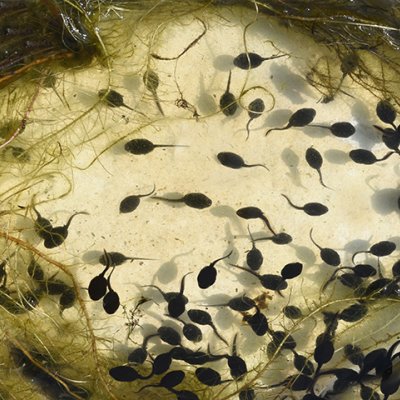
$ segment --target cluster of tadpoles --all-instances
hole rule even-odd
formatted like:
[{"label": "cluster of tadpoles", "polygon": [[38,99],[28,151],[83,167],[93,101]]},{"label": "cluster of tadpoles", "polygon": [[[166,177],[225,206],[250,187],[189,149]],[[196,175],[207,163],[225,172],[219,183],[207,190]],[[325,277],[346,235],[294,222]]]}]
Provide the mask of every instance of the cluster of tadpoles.
[{"label": "cluster of tadpoles", "polygon": [[68,229],[74,217],[78,215],[88,215],[88,212],[79,212],[75,213],[70,217],[65,225],[53,227],[53,226],[49,220],[41,216],[41,215],[34,206],[33,209],[35,213],[37,217],[34,223],[34,227],[35,231],[40,238],[44,240],[44,246],[49,249],[57,247],[64,243],[69,233]]}]

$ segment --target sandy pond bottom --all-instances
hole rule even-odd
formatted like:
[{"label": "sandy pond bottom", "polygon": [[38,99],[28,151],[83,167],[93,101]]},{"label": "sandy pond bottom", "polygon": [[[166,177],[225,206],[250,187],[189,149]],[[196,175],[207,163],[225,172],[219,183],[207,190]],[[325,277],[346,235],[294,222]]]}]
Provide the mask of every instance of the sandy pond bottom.
[{"label": "sandy pond bottom", "polygon": [[[186,274],[184,292],[189,301],[185,308],[208,311],[223,342],[209,326],[200,326],[204,339],[195,344],[182,337],[183,346],[219,354],[231,354],[233,338],[236,334],[237,352],[246,362],[249,373],[241,380],[209,388],[192,375],[197,367],[176,362],[171,369],[183,369],[188,377],[175,390],[195,390],[201,399],[236,399],[242,388],[255,388],[256,399],[302,398],[305,392],[290,391],[290,384],[267,388],[296,374],[291,350],[272,351],[273,332],[284,331],[296,340],[296,352],[313,361],[316,337],[325,331],[324,313],[337,313],[358,302],[360,293],[335,280],[324,292],[321,288],[337,267],[326,265],[310,238],[310,229],[315,243],[338,251],[341,266],[352,266],[352,255],[384,239],[399,245],[399,172],[398,155],[374,165],[355,164],[348,155],[355,148],[372,149],[379,158],[388,152],[373,124],[383,125],[375,115],[377,100],[345,78],[342,89],[352,96],[339,92],[332,103],[320,103],[321,95],[304,78],[321,57],[334,57],[305,37],[280,26],[268,18],[239,10],[173,18],[169,16],[161,26],[150,22],[135,26],[129,21],[130,13],[113,26],[124,44],[112,62],[111,74],[102,66],[58,74],[55,89],[41,88],[28,129],[13,145],[25,148],[29,159],[14,159],[10,151],[3,151],[3,208],[13,212],[2,216],[2,229],[25,244],[3,240],[3,259],[8,258],[8,282],[20,282],[17,296],[40,284],[29,279],[26,267],[32,257],[42,266],[49,281],[60,279],[72,285],[65,271],[73,275],[80,301],[60,314],[58,295],[45,295],[35,309],[20,316],[4,310],[6,343],[15,341],[46,350],[59,364],[59,373],[90,389],[92,399],[132,399],[143,383],[118,383],[109,378],[107,369],[126,363],[128,354],[162,325],[174,328],[182,334],[182,323],[167,316],[167,303],[155,285],[166,293],[179,291],[182,278]],[[400,329],[396,297],[366,302],[368,314],[356,322],[339,321],[333,340],[335,355],[322,369],[352,366],[344,357],[344,345],[358,345],[365,353],[395,343]],[[255,242],[265,259],[258,273],[279,275],[286,263],[301,262],[302,274],[288,281],[282,293],[264,288],[257,277],[230,264],[248,269],[245,258],[252,245],[248,230],[255,239],[273,235],[261,219],[241,219],[235,211],[248,205],[261,208],[275,232],[289,233],[293,242],[279,246],[270,240]],[[134,260],[115,267],[108,285],[119,295],[121,307],[111,316],[104,311],[102,301],[91,301],[86,290],[91,280],[105,269],[99,262],[104,250],[146,260]],[[17,208],[31,204],[55,226],[63,225],[74,212],[88,212],[73,218],[66,241],[59,248],[47,249],[34,230],[35,213],[32,208]],[[356,133],[348,139],[335,137],[328,129],[309,126],[265,133],[269,128],[286,126],[294,111],[305,108],[316,109],[314,124],[329,126],[343,120],[355,125]],[[227,307],[211,307],[243,294],[255,300],[260,310],[268,319],[270,332],[257,337],[242,314]],[[177,199],[190,192],[200,192],[212,200],[212,206],[201,210],[144,196],[132,213],[120,213],[119,208],[124,197],[152,192],[157,196]],[[17,374],[14,367],[4,366],[3,389],[17,399],[58,398],[31,390],[36,385]],[[249,71],[234,67],[233,58],[246,50],[268,57],[276,53],[290,55],[267,61]],[[142,137],[156,144],[180,145],[176,147],[159,147],[145,155],[132,155],[124,149],[126,141]],[[109,107],[98,100],[97,91],[109,87],[124,95],[124,103],[135,110]],[[203,267],[231,252],[230,256],[216,264],[216,282],[208,289],[200,289],[196,279]],[[233,116],[226,116],[219,110],[219,101],[226,89],[231,70],[230,92],[238,98],[238,109]],[[222,166],[216,155],[221,152],[232,152],[258,167],[235,169]],[[286,195],[297,206],[316,201],[325,205],[329,211],[318,217],[292,207],[282,195]],[[142,79],[148,67],[160,77],[156,93],[165,116],[157,109],[154,92],[147,90]],[[312,147],[324,157],[321,172],[326,188],[321,185],[317,171],[309,166],[304,155]],[[248,106],[256,98],[262,99],[266,110],[251,122],[247,141]],[[397,250],[379,260],[383,276],[392,278],[392,265],[400,258]],[[172,348],[157,337],[148,340],[147,349],[152,358]],[[178,60],[167,61],[149,57],[150,52],[166,58],[176,56],[203,31],[206,20],[206,34]],[[177,397],[161,387],[142,390],[145,399]],[[334,375],[318,378],[314,391],[322,396],[331,388]],[[225,359],[205,365],[218,371],[224,381],[232,378]],[[286,305],[299,306],[303,316],[293,321],[281,312]],[[354,261],[378,267],[378,259],[370,254],[359,254]],[[359,385],[355,385],[333,398],[359,398]],[[378,274],[362,280],[365,287],[378,278]],[[91,360],[96,345],[99,359]],[[148,360],[141,371],[152,369]],[[105,26],[105,31],[112,38],[111,27]],[[185,311],[180,319],[190,322]],[[6,347],[2,352],[10,360]],[[110,391],[105,394],[104,381]]]}]

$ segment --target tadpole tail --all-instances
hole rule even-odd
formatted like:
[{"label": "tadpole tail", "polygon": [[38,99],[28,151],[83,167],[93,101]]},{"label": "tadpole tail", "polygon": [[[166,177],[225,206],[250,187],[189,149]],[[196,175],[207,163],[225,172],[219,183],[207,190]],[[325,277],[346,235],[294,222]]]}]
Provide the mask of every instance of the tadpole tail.
[{"label": "tadpole tail", "polygon": [[262,164],[244,164],[244,167],[248,168],[255,167],[262,167],[267,170],[269,171],[269,168]]},{"label": "tadpole tail", "polygon": [[264,241],[271,240],[275,237],[273,236],[269,236],[267,237],[263,237],[257,238],[253,240],[255,242],[260,241]]},{"label": "tadpole tail", "polygon": [[152,96],[153,94],[154,101],[158,109],[162,116],[165,116],[164,112],[162,108],[157,94],[155,90],[153,91],[152,92]]},{"label": "tadpole tail", "polygon": [[153,258],[149,258],[133,257],[127,257],[127,260],[130,260],[131,262],[137,260],[158,260]]},{"label": "tadpole tail", "polygon": [[287,56],[291,56],[288,54],[282,54],[280,55],[274,55],[270,57],[264,58],[263,57],[263,61],[271,60],[276,59]]},{"label": "tadpole tail", "polygon": [[322,125],[314,124],[310,124],[307,126],[312,127],[316,127],[324,129],[330,129],[330,127]]},{"label": "tadpole tail", "polygon": [[156,188],[155,184],[153,184],[153,188],[149,193],[138,195],[137,197],[141,198],[142,197],[146,197],[151,195],[155,192]]},{"label": "tadpole tail", "polygon": [[317,170],[319,177],[319,181],[322,186],[328,189],[333,190],[333,189],[329,187],[324,183],[321,170],[319,169]]},{"label": "tadpole tail", "polygon": [[215,264],[222,260],[228,258],[233,252],[233,248],[228,254],[220,258],[219,258],[211,263],[212,264],[208,265],[212,267],[215,266]]},{"label": "tadpole tail", "polygon": [[331,276],[322,287],[321,290],[321,292],[324,292],[330,283],[334,281],[336,278],[335,276],[340,269],[340,267],[338,270],[334,271],[332,275]]},{"label": "tadpole tail", "polygon": [[246,125],[246,133],[247,131],[246,142],[249,139],[250,133],[249,129],[251,121],[254,119],[252,118],[250,118]]},{"label": "tadpole tail", "polygon": [[397,153],[394,151],[390,151],[381,158],[380,159],[376,159],[376,163],[377,162],[383,161],[389,158],[390,157],[392,156],[390,155]]},{"label": "tadpole tail", "polygon": [[183,200],[183,198],[175,199],[171,199],[159,196],[152,196],[151,199],[161,200],[171,202],[182,202]]},{"label": "tadpole tail", "polygon": [[353,254],[352,259],[351,259],[353,264],[355,264],[354,259],[355,261],[355,257],[359,254],[364,253],[369,253],[366,251],[357,251],[357,252]]},{"label": "tadpole tail", "polygon": [[185,274],[182,278],[181,282],[180,289],[179,293],[182,294],[183,294],[185,287],[185,280],[186,276],[192,273],[193,272],[189,272]]},{"label": "tadpole tail", "polygon": [[230,89],[231,78],[232,72],[230,69],[229,73],[227,85],[227,89],[226,89],[225,93],[228,93]]},{"label": "tadpole tail", "polygon": [[173,147],[191,147],[188,145],[180,145],[164,144],[157,144],[153,146],[156,147],[168,147],[166,148]]},{"label": "tadpole tail", "polygon": [[299,210],[303,210],[303,207],[296,206],[296,205],[292,203],[290,199],[285,194],[281,194],[281,196],[283,196],[292,207]]},{"label": "tadpole tail", "polygon": [[71,215],[67,222],[64,226],[64,227],[68,229],[74,217],[78,215],[89,215],[89,213],[84,211],[80,212],[79,212],[72,214],[74,215]]},{"label": "tadpole tail", "polygon": [[261,219],[262,219],[271,233],[275,236],[277,235],[275,231],[273,230],[271,225],[268,219],[264,214]]},{"label": "tadpole tail", "polygon": [[226,344],[226,346],[230,346],[229,345],[226,339],[223,337],[221,335],[217,330],[214,324],[212,323],[211,322],[210,326],[213,330],[215,334],[220,340]]},{"label": "tadpole tail", "polygon": [[320,250],[322,250],[322,247],[317,244],[313,238],[312,235],[313,228],[311,228],[310,231],[309,236],[313,244]]},{"label": "tadpole tail", "polygon": [[259,274],[254,271],[240,266],[235,264],[230,264],[232,263],[228,264],[233,267],[235,267],[251,274],[257,277],[258,278],[259,278]]},{"label": "tadpole tail", "polygon": [[289,124],[288,123],[285,127],[277,128],[272,128],[268,130],[265,134],[266,137],[270,132],[275,131],[279,131],[288,129],[292,126]]}]

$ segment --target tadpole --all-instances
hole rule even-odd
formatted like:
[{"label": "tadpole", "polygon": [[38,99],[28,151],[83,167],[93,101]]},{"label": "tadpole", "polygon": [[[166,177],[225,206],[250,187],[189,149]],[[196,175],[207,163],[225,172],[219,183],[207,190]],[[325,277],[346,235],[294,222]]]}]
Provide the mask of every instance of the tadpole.
[{"label": "tadpole", "polygon": [[107,272],[110,267],[108,264],[101,274],[98,275],[91,279],[91,280],[88,287],[88,293],[90,298],[95,301],[99,300],[104,297],[107,291],[107,280],[105,277],[106,272]]},{"label": "tadpole", "polygon": [[246,322],[257,336],[263,336],[269,331],[269,327],[267,317],[262,313],[258,307],[256,307],[256,313],[252,315],[246,315],[243,317],[243,321]]},{"label": "tadpole", "polygon": [[244,295],[241,295],[243,296],[234,297],[230,299],[227,303],[219,304],[207,305],[207,307],[215,307],[226,306],[235,311],[244,312],[248,311],[257,306],[254,300]]},{"label": "tadpole", "polygon": [[165,115],[161,106],[158,96],[157,91],[159,84],[159,78],[156,72],[150,69],[147,69],[143,76],[143,81],[145,85],[145,86],[151,93],[158,109],[160,113],[164,116]]},{"label": "tadpole", "polygon": [[268,170],[269,170],[265,165],[261,164],[246,164],[243,158],[239,155],[235,153],[231,152],[221,152],[217,154],[217,158],[222,165],[229,168],[236,169],[246,168],[257,167],[257,166],[262,167]]},{"label": "tadpole", "polygon": [[231,250],[227,255],[217,259],[212,262],[208,265],[202,268],[199,273],[197,277],[198,286],[202,289],[206,289],[210,287],[215,283],[217,276],[217,271],[215,267],[215,266],[218,262],[227,258],[232,254],[233,250]]},{"label": "tadpole", "polygon": [[383,122],[387,124],[390,124],[396,131],[397,129],[394,123],[395,120],[397,115],[396,111],[393,106],[392,106],[388,100],[383,100],[379,101],[376,107],[376,113],[379,119]]},{"label": "tadpole", "polygon": [[389,255],[393,253],[396,249],[396,245],[394,242],[388,241],[381,241],[372,245],[369,250],[365,251],[358,251],[352,255],[352,261],[354,264],[354,260],[357,255],[363,253],[367,254],[371,254],[377,257],[384,257]]},{"label": "tadpole", "polygon": [[248,231],[251,239],[252,247],[247,253],[246,258],[246,262],[249,268],[255,271],[259,270],[263,263],[263,255],[261,251],[255,246],[255,242],[248,226]]},{"label": "tadpole", "polygon": [[248,106],[248,110],[249,120],[246,125],[247,136],[246,139],[247,141],[251,132],[249,130],[251,122],[255,119],[260,117],[265,110],[265,104],[264,102],[261,98],[257,98],[251,102]]},{"label": "tadpole", "polygon": [[151,192],[143,194],[135,195],[131,195],[124,198],[121,202],[119,208],[119,212],[122,213],[129,213],[134,211],[139,206],[141,198],[149,196],[153,194],[155,190],[155,186],[154,186]]},{"label": "tadpole", "polygon": [[229,264],[236,268],[240,269],[253,275],[257,278],[263,287],[270,290],[276,291],[282,296],[280,291],[286,289],[288,285],[285,279],[281,275],[267,274],[260,275],[260,274],[256,272],[234,264]]},{"label": "tadpole", "polygon": [[115,265],[112,270],[107,279],[107,285],[108,291],[103,298],[103,307],[104,311],[108,314],[114,314],[118,309],[120,305],[120,301],[118,293],[117,293],[112,289],[110,281],[111,277],[112,274],[115,268]]},{"label": "tadpole", "polygon": [[230,70],[229,74],[227,86],[226,90],[222,96],[220,98],[219,105],[221,110],[225,116],[231,116],[235,114],[238,108],[238,106],[237,101],[235,97],[229,90],[230,90],[231,77],[231,72]]},{"label": "tadpole", "polygon": [[183,371],[175,370],[176,371],[171,371],[167,373],[163,376],[158,384],[151,384],[143,386],[141,389],[133,393],[138,393],[142,391],[144,389],[150,387],[163,387],[167,389],[173,388],[174,387],[178,385],[183,381],[185,377],[185,373]]},{"label": "tadpole", "polygon": [[212,321],[211,315],[205,311],[197,309],[191,309],[187,311],[188,316],[191,321],[200,325],[209,325],[213,330],[217,337],[222,341],[228,346],[228,344],[226,340],[219,334],[213,322]]},{"label": "tadpole", "polygon": [[102,89],[98,91],[98,97],[108,106],[114,108],[120,107],[124,107],[132,111],[135,111],[130,107],[125,104],[122,95],[116,91],[112,89]]},{"label": "tadpole", "polygon": [[236,333],[233,340],[232,349],[232,355],[227,355],[226,357],[229,369],[230,369],[230,373],[233,379],[238,381],[242,380],[247,373],[248,372],[246,363],[243,358],[237,355],[237,348],[236,343],[237,339],[237,335]]},{"label": "tadpole", "polygon": [[312,242],[320,251],[320,255],[323,261],[328,265],[336,267],[340,265],[341,261],[341,259],[338,253],[334,250],[330,248],[323,248],[317,244],[314,240],[312,236],[312,233],[313,229],[311,229],[309,235]]},{"label": "tadpole", "polygon": [[381,158],[377,158],[374,153],[368,150],[362,149],[361,149],[350,150],[349,155],[350,157],[355,163],[367,165],[371,165],[381,161],[383,161],[389,158],[392,154],[396,153],[395,151],[391,151],[387,153]]},{"label": "tadpole", "polygon": [[68,230],[73,218],[78,215],[88,215],[88,212],[77,212],[70,217],[65,225],[61,226],[51,227],[47,232],[42,232],[44,237],[44,246],[49,249],[57,247],[61,245],[66,239],[68,235]]},{"label": "tadpole", "polygon": [[266,136],[271,132],[277,130],[286,130],[292,127],[303,127],[309,125],[314,119],[316,115],[316,110],[312,108],[302,108],[293,113],[289,119],[288,123],[285,127],[279,128],[273,128],[268,130],[265,135]]},{"label": "tadpole", "polygon": [[265,223],[267,227],[274,236],[276,236],[276,232],[273,230],[271,225],[269,221],[265,215],[262,211],[262,210],[257,207],[251,206],[247,206],[249,207],[244,207],[237,210],[236,213],[238,216],[244,219],[260,219]]},{"label": "tadpole", "polygon": [[155,144],[148,139],[140,138],[136,138],[138,139],[133,139],[125,143],[124,147],[125,151],[135,155],[145,155],[151,152],[156,148],[183,147],[189,147],[185,145],[160,144]]},{"label": "tadpole", "polygon": [[156,196],[152,196],[151,198],[154,199],[161,200],[169,202],[182,202],[186,205],[192,208],[198,209],[202,209],[210,207],[212,204],[212,200],[210,199],[205,195],[201,193],[189,193],[178,199],[173,199]]},{"label": "tadpole", "polygon": [[202,331],[195,325],[191,323],[187,323],[182,320],[178,318],[175,318],[184,325],[182,331],[182,332],[186,339],[194,343],[197,343],[201,341],[203,336],[202,335]]},{"label": "tadpole", "polygon": [[329,188],[323,181],[321,169],[323,163],[323,159],[321,155],[317,150],[312,147],[309,147],[306,151],[305,158],[309,166],[317,171],[319,176],[319,180],[322,186]]},{"label": "tadpole", "polygon": [[223,382],[219,373],[213,369],[209,368],[200,367],[195,370],[195,374],[198,380],[203,384],[210,387],[219,385]]},{"label": "tadpole", "polygon": [[355,132],[355,128],[351,123],[347,122],[338,122],[329,126],[313,124],[309,126],[313,127],[317,127],[325,129],[329,129],[332,134],[337,137],[344,138],[348,138],[352,136]]},{"label": "tadpole", "polygon": [[292,203],[288,196],[281,194],[288,202],[292,207],[298,210],[302,210],[307,214],[311,216],[320,216],[328,212],[328,208],[324,205],[320,203],[315,202],[307,203],[302,206],[298,206]]},{"label": "tadpole", "polygon": [[245,52],[247,53],[242,53],[235,57],[233,61],[233,64],[237,67],[241,69],[246,70],[253,69],[258,67],[265,61],[280,58],[286,56],[286,54],[276,55],[275,55],[268,57],[263,57],[256,53],[250,52]]}]

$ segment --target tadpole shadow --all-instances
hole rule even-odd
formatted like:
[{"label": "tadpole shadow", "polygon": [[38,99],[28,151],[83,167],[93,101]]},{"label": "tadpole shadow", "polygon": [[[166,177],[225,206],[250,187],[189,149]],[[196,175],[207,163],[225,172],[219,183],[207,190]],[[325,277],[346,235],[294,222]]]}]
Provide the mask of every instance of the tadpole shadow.
[{"label": "tadpole shadow", "polygon": [[226,54],[222,54],[217,56],[216,56],[213,61],[213,65],[215,69],[221,71],[228,72],[232,69],[233,65],[233,61],[234,57],[230,55]]},{"label": "tadpole shadow", "polygon": [[282,151],[281,155],[281,159],[285,164],[288,167],[289,171],[287,175],[292,181],[296,186],[305,188],[302,183],[301,180],[301,175],[298,168],[300,159],[298,155],[290,148],[286,148]]},{"label": "tadpole shadow", "polygon": [[279,94],[284,96],[288,98],[292,104],[301,104],[305,103],[304,93],[305,94],[313,95],[309,86],[305,80],[302,76],[291,71],[287,66],[280,63],[272,62],[270,65],[270,69],[272,77],[271,82],[279,92]]},{"label": "tadpole shadow", "polygon": [[195,249],[191,249],[190,251],[183,253],[178,254],[174,256],[168,261],[164,262],[159,268],[155,275],[157,276],[159,282],[163,284],[166,284],[171,282],[175,280],[177,276],[178,272],[178,267],[175,261],[177,259],[186,255],[191,254],[194,250]]},{"label": "tadpole shadow", "polygon": [[376,190],[371,197],[371,204],[374,210],[381,215],[385,216],[392,213],[392,212],[396,212],[400,214],[400,210],[399,208],[398,201],[400,197],[400,189],[386,188],[384,189]]},{"label": "tadpole shadow", "polygon": [[339,165],[343,165],[350,161],[350,157],[349,157],[348,153],[345,152],[341,150],[335,149],[330,149],[324,152],[324,157],[328,162]]}]

